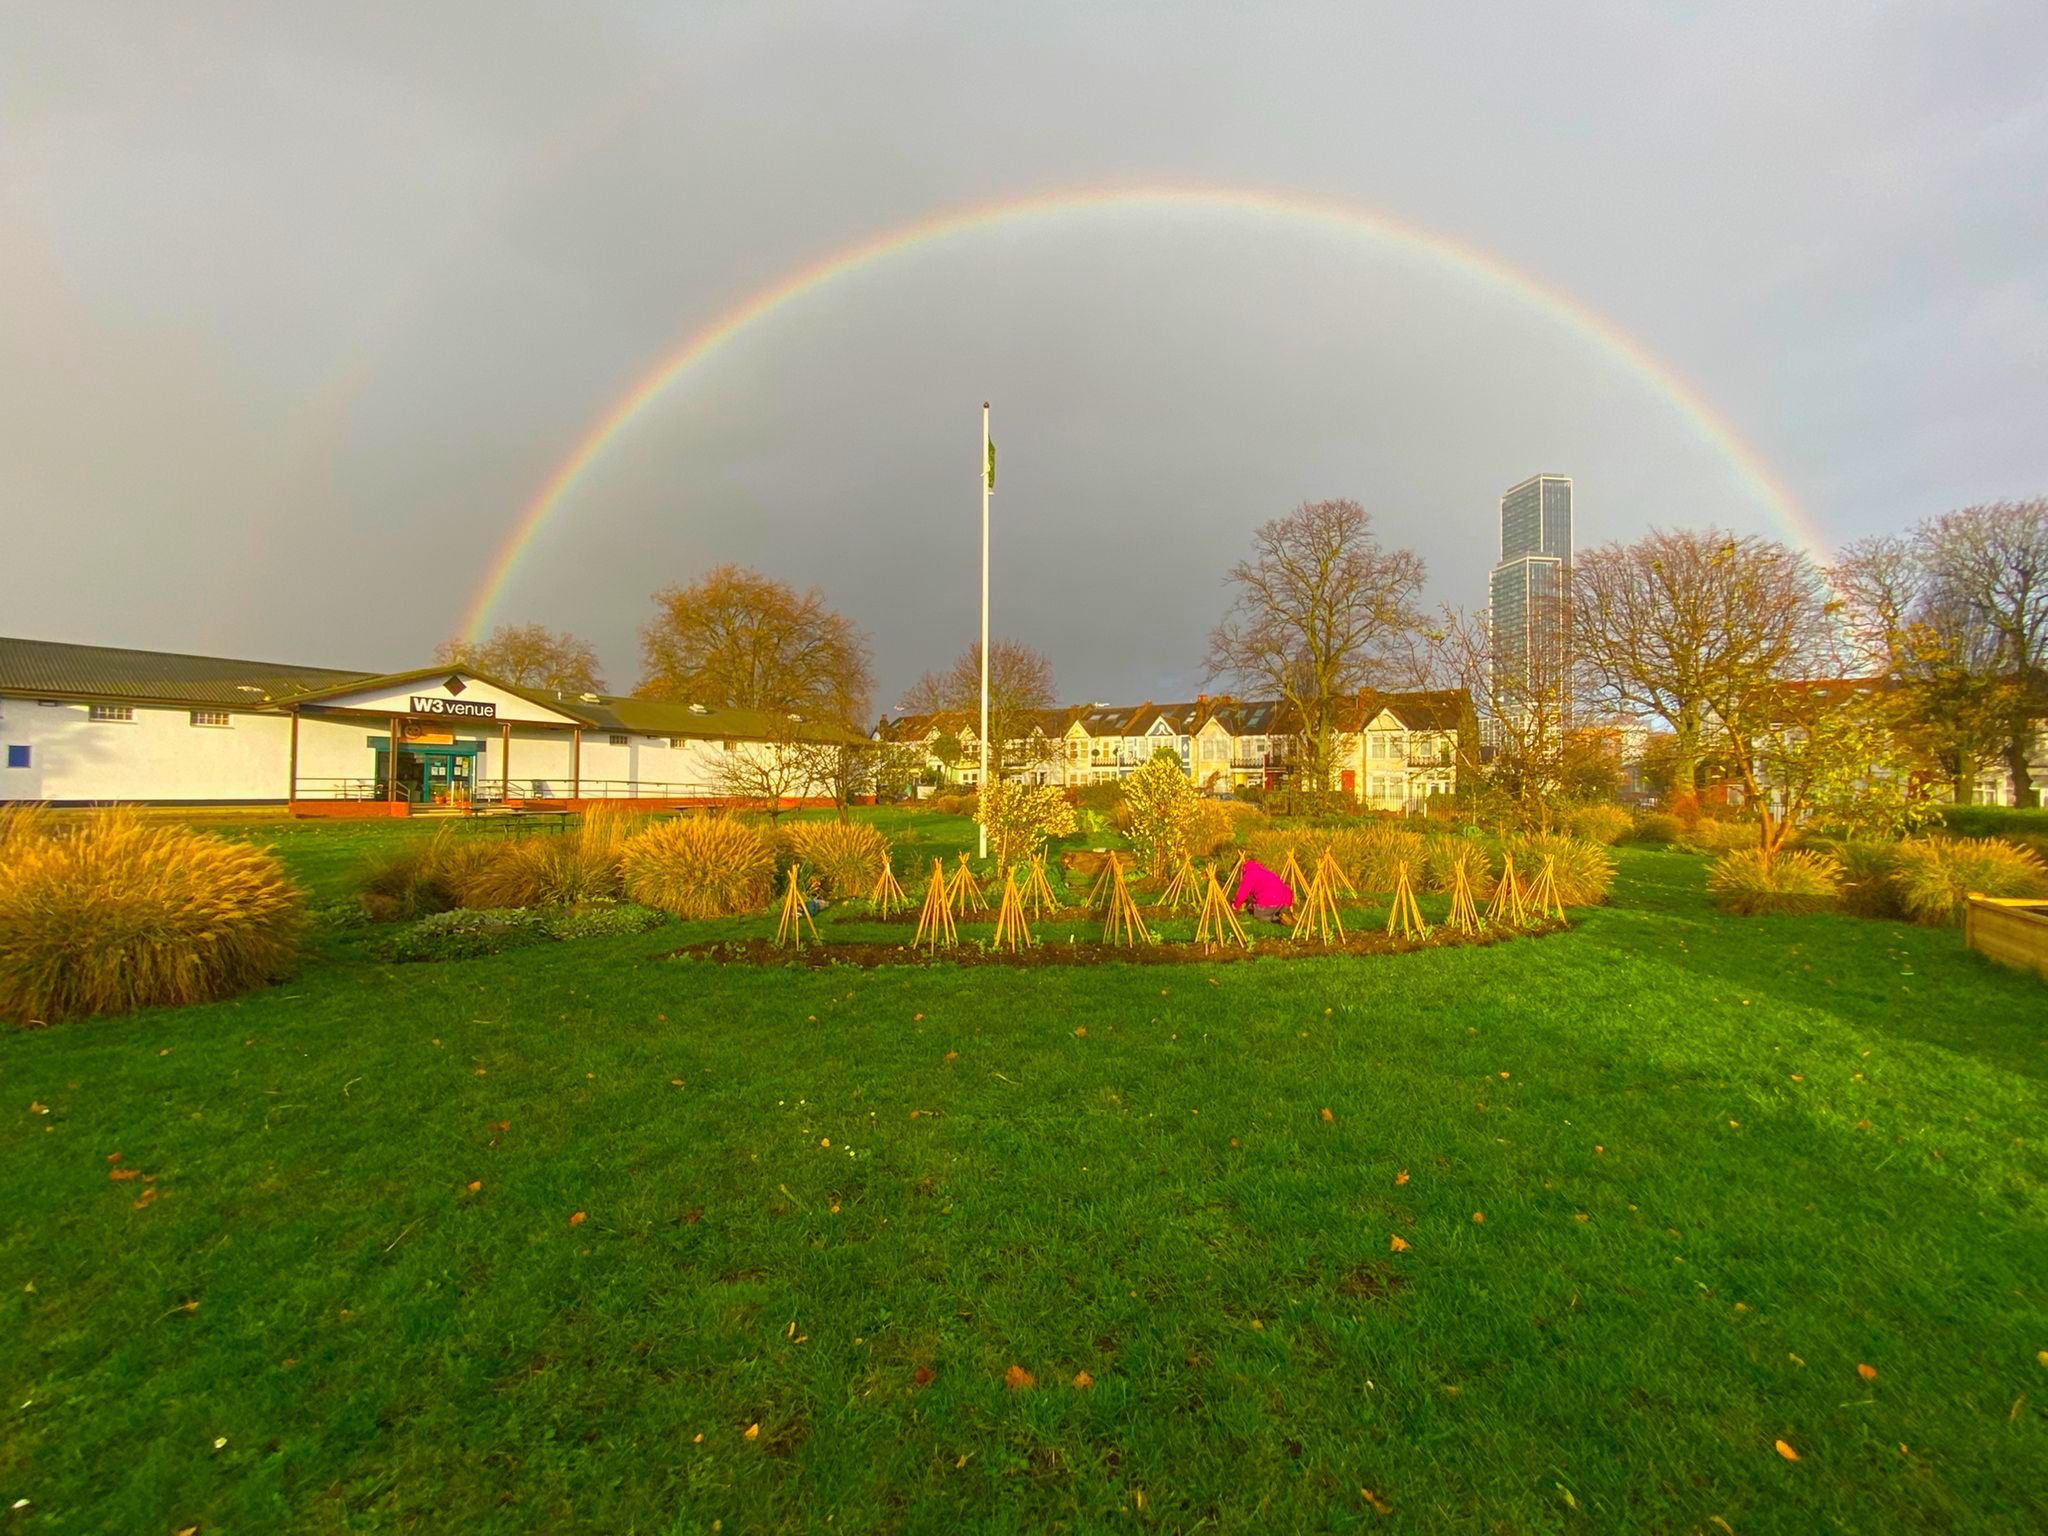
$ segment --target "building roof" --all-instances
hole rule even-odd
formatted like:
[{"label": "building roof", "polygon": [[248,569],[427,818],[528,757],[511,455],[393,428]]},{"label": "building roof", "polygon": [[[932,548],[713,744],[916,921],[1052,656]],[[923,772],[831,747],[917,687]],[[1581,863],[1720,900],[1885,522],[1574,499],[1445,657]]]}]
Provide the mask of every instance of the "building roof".
[{"label": "building roof", "polygon": [[1383,710],[1391,712],[1407,730],[1438,731],[1456,731],[1471,708],[1469,696],[1464,690],[1447,689],[1388,693],[1369,690],[1358,697],[1355,715],[1346,723],[1346,728],[1354,732],[1362,729]]},{"label": "building roof", "polygon": [[649,735],[704,739],[771,740],[786,734],[815,743],[863,744],[869,739],[858,732],[826,721],[751,709],[661,701],[609,695],[580,695],[564,700],[562,706],[585,717],[598,729]]},{"label": "building roof", "polygon": [[357,671],[27,639],[0,637],[0,691],[19,695],[250,708],[265,707],[370,678],[373,674]]}]

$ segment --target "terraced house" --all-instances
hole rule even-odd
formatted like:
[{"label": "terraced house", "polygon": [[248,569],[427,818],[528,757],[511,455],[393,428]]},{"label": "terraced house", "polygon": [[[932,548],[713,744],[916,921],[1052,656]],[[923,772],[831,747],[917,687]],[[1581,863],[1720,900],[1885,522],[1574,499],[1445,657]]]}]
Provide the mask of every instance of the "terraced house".
[{"label": "terraced house", "polygon": [[[1297,772],[1306,752],[1298,713],[1283,701],[1206,696],[1187,702],[1126,705],[1095,703],[1046,712],[1035,718],[1026,738],[1000,743],[1003,777],[1072,787],[1116,781],[1148,762],[1162,749],[1175,753],[1191,780],[1210,793],[1281,786]],[[1455,793],[1461,762],[1478,749],[1470,698],[1460,690],[1361,694],[1341,717],[1331,785],[1380,810],[1416,810],[1432,796]],[[970,787],[978,779],[979,745],[974,716],[954,711],[882,719],[875,738],[924,751],[928,775],[936,782]]]}]

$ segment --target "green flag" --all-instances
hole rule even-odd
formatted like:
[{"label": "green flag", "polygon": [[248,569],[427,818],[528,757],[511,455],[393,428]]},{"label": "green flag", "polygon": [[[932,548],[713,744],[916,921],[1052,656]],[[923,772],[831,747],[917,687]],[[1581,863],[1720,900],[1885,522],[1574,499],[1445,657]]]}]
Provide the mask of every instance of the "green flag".
[{"label": "green flag", "polygon": [[996,452],[992,437],[987,440],[986,489],[992,492],[995,487],[996,469]]}]

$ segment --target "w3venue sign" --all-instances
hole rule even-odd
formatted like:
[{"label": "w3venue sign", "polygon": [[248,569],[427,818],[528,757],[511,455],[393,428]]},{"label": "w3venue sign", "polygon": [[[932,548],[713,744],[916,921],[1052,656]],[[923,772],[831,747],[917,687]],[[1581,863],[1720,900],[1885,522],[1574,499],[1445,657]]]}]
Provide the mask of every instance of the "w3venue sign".
[{"label": "w3venue sign", "polygon": [[416,696],[410,698],[411,712],[416,715],[454,717],[474,719],[495,719],[496,703],[463,701],[437,696]]}]

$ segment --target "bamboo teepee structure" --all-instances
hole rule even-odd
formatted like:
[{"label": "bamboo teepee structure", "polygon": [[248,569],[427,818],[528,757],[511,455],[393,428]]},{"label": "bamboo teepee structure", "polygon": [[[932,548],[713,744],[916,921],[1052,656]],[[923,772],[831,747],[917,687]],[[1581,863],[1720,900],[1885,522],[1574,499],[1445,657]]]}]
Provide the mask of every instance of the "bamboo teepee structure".
[{"label": "bamboo teepee structure", "polygon": [[1025,896],[1032,909],[1032,915],[1041,918],[1050,913],[1058,910],[1059,902],[1049,883],[1046,872],[1046,854],[1040,853],[1030,860]]},{"label": "bamboo teepee structure", "polygon": [[885,853],[884,860],[869,899],[871,908],[876,916],[886,918],[895,910],[907,909],[908,899],[893,871],[893,855]]},{"label": "bamboo teepee structure", "polygon": [[1191,854],[1184,852],[1179,866],[1172,880],[1160,896],[1158,905],[1169,910],[1176,910],[1197,904],[1200,881],[1194,866]]},{"label": "bamboo teepee structure", "polygon": [[1564,907],[1556,886],[1554,866],[1554,856],[1546,855],[1542,869],[1530,894],[1530,898],[1535,908],[1535,919],[1539,921],[1548,920],[1554,916],[1561,921],[1565,916]]},{"label": "bamboo teepee structure", "polygon": [[950,906],[947,879],[942,861],[935,858],[912,948],[924,946],[934,953],[942,940],[949,947],[957,943],[957,934]]},{"label": "bamboo teepee structure", "polygon": [[813,942],[820,940],[799,880],[799,865],[792,864],[788,872],[786,893],[782,904],[776,942],[778,946],[788,943],[800,950],[802,944],[802,928],[809,927]]},{"label": "bamboo teepee structure", "polygon": [[1482,925],[1473,897],[1468,872],[1468,856],[1461,853],[1454,862],[1450,924],[1456,931],[1466,934],[1477,933]]},{"label": "bamboo teepee structure", "polygon": [[1011,952],[1030,947],[1034,941],[1025,918],[1023,895],[1017,884],[1015,868],[1013,866],[1005,880],[994,939],[995,946],[999,948],[1007,947]]},{"label": "bamboo teepee structure", "polygon": [[1311,880],[1303,871],[1296,857],[1295,849],[1290,846],[1280,877],[1296,898],[1297,902],[1304,900]]},{"label": "bamboo teepee structure", "polygon": [[1195,935],[1196,942],[1209,947],[1232,941],[1248,949],[1250,942],[1211,866],[1207,871],[1207,886]]},{"label": "bamboo teepee structure", "polygon": [[968,853],[962,851],[958,856],[958,862],[952,880],[950,901],[956,916],[964,917],[971,912],[986,912],[988,904],[970,866]]},{"label": "bamboo teepee structure", "polygon": [[1398,862],[1393,901],[1386,930],[1389,936],[1399,935],[1411,939],[1424,936],[1427,930],[1420,913],[1409,879],[1407,861]]},{"label": "bamboo teepee structure", "polygon": [[1356,895],[1356,888],[1335,859],[1331,848],[1326,845],[1316,864],[1315,876],[1323,881],[1333,897],[1340,888],[1345,894]]},{"label": "bamboo teepee structure", "polygon": [[1109,908],[1104,930],[1104,942],[1128,946],[1137,943],[1150,943],[1151,937],[1127,883],[1118,877],[1110,894]]},{"label": "bamboo teepee structure", "polygon": [[1111,903],[1115,889],[1123,884],[1122,867],[1117,855],[1112,852],[1107,857],[1089,893],[1086,904],[1091,909]]},{"label": "bamboo teepee structure", "polygon": [[1504,851],[1502,872],[1486,912],[1488,924],[1522,926],[1526,921],[1526,914],[1511,851]]},{"label": "bamboo teepee structure", "polygon": [[1319,874],[1309,880],[1306,893],[1295,905],[1294,937],[1298,940],[1313,936],[1326,943],[1342,943],[1346,937],[1334,893]]}]

